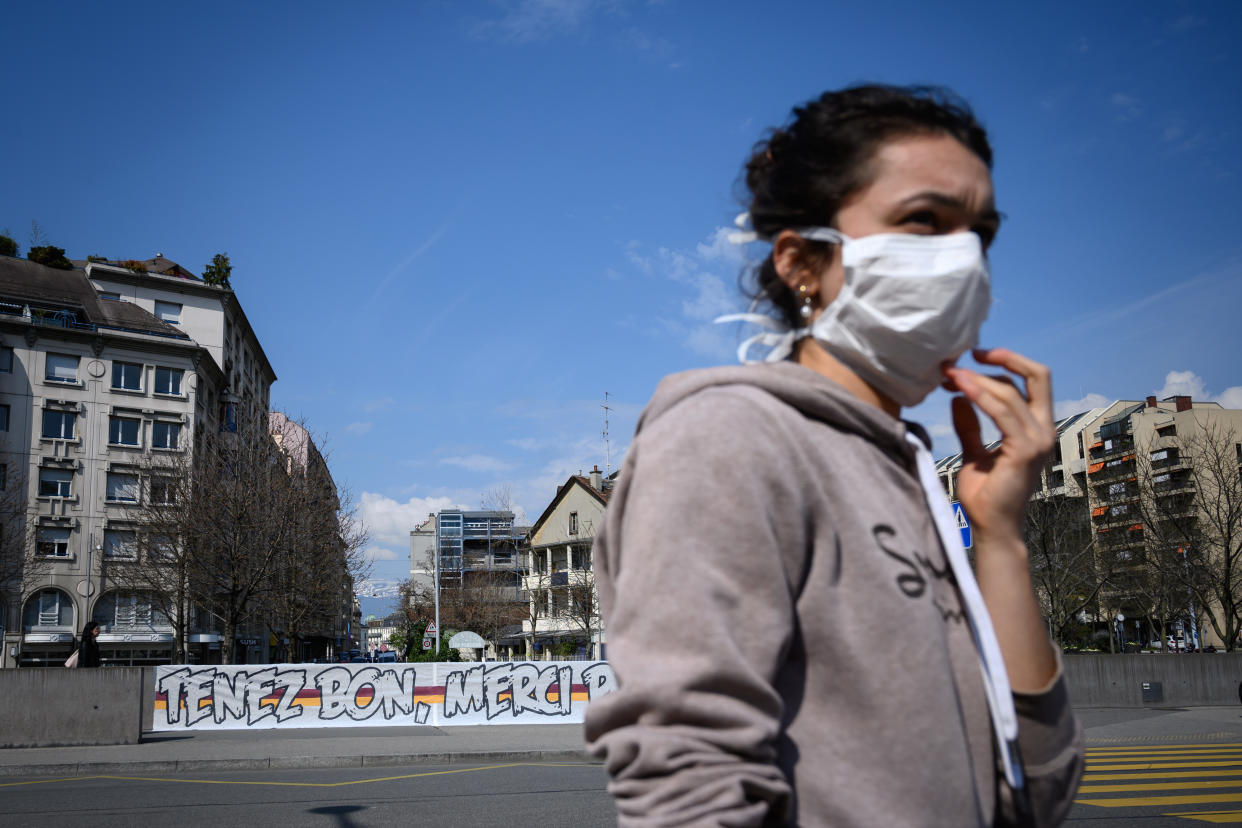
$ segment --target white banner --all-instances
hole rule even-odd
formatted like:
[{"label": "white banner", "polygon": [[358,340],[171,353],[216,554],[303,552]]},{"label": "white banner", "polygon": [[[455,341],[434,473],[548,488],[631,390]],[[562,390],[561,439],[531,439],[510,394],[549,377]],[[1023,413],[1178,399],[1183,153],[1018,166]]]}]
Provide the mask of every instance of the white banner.
[{"label": "white banner", "polygon": [[171,665],[156,667],[153,730],[160,731],[179,730],[375,726],[580,723],[587,704],[614,689],[616,683],[609,664],[602,662],[525,662],[195,666]]}]

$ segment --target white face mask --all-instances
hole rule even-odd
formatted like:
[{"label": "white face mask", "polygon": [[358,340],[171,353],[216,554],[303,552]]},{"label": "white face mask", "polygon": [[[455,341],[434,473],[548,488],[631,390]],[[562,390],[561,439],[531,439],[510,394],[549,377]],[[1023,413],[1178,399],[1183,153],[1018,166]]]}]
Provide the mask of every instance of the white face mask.
[{"label": "white face mask", "polygon": [[978,336],[990,308],[990,275],[979,236],[972,231],[940,236],[904,234],[879,234],[853,239],[830,228],[809,228],[797,231],[805,239],[841,243],[844,284],[839,294],[812,323],[808,331],[826,350],[878,390],[902,406],[916,405],[944,381],[940,365],[954,361],[978,342]]},{"label": "white face mask", "polygon": [[[879,234],[853,239],[832,228],[811,227],[794,230],[804,239],[842,244],[844,283],[839,294],[807,329],[759,334],[743,343],[738,356],[745,362],[747,349],[756,342],[773,346],[768,361],[785,359],[797,338],[808,335],[864,380],[905,408],[919,403],[944,380],[940,365],[954,361],[975,344],[990,307],[990,276],[979,237],[973,231],[939,236],[904,234]],[[750,314],[726,316],[717,321],[749,320],[773,327],[772,320]],[[752,240],[751,234],[738,234],[737,241]]]}]

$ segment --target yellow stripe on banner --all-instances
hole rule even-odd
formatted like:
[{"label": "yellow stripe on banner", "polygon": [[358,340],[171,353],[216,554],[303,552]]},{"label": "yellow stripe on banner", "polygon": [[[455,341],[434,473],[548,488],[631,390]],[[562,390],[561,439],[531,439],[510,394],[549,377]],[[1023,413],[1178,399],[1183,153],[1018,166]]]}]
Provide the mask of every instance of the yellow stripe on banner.
[{"label": "yellow stripe on banner", "polygon": [[1089,773],[1083,774],[1082,783],[1091,783],[1105,781],[1110,781],[1144,779],[1172,779],[1218,777],[1229,777],[1238,778],[1240,772],[1236,770],[1200,770],[1196,771],[1187,771],[1144,773],[1101,773],[1095,774]]},{"label": "yellow stripe on banner", "polygon": [[1074,799],[1075,803],[1113,808],[1124,807],[1143,807],[1177,805],[1190,805],[1216,803],[1229,803],[1242,802],[1242,793],[1225,794],[1181,795],[1149,797],[1128,797],[1097,799]]},{"label": "yellow stripe on banner", "polygon": [[1164,814],[1164,816],[1169,816],[1217,824],[1242,824],[1242,811],[1223,811],[1188,812]]},{"label": "yellow stripe on banner", "polygon": [[1182,762],[1123,764],[1101,765],[1088,762],[1086,766],[1086,771],[1152,770],[1161,769],[1177,769],[1201,767],[1207,768],[1216,767],[1231,767],[1242,766],[1242,761],[1210,761],[1206,762]]},{"label": "yellow stripe on banner", "polygon": [[1087,793],[1094,794],[1168,790],[1171,786],[1181,790],[1224,788],[1242,788],[1242,778],[1231,780],[1203,781],[1181,781],[1172,786],[1166,782],[1105,785],[1081,785],[1078,790],[1079,794]]}]

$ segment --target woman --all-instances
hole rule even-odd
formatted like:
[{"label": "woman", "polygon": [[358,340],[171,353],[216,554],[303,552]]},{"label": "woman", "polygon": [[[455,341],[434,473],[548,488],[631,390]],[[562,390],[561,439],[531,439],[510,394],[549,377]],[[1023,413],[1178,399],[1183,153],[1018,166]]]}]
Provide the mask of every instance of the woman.
[{"label": "woman", "polygon": [[[754,341],[773,346],[765,364],[690,372],[665,379],[642,416],[595,547],[596,574],[619,690],[590,705],[585,726],[590,747],[606,761],[622,825],[927,825],[1056,824],[1066,814],[1082,768],[1082,739],[1032,590],[1021,531],[1024,509],[1055,439],[1048,369],[1007,349],[975,350],[975,361],[1006,373],[992,376],[953,364],[975,341],[990,302],[986,250],[997,230],[987,136],[966,107],[933,90],[869,86],[828,93],[796,110],[790,125],[761,142],[745,168],[754,238],[772,245],[758,272],[758,293],[779,315]],[[941,383],[954,392],[953,421],[966,456],[957,489],[974,528],[977,587],[932,464],[923,430],[899,417]],[[983,447],[976,407],[997,425],[1004,442],[992,453]]]},{"label": "woman", "polygon": [[101,667],[100,649],[97,640],[101,627],[96,621],[90,621],[85,624],[82,633],[82,639],[78,649],[78,658],[77,667]]}]

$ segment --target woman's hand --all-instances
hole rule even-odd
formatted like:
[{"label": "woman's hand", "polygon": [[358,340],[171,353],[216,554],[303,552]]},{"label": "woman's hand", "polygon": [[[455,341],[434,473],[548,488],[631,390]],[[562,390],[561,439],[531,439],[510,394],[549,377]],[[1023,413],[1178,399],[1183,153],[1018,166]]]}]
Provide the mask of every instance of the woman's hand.
[{"label": "woman's hand", "polygon": [[[963,394],[952,399],[953,423],[963,448],[963,464],[958,479],[957,490],[959,498],[972,523],[973,530],[981,540],[1019,541],[1028,500],[1039,484],[1040,473],[1055,443],[1050,370],[1045,366],[1007,349],[976,349],[972,355],[981,364],[998,366],[1023,379],[1025,394],[1008,375],[985,375],[966,368],[949,367],[944,370],[950,385]],[[1002,435],[1001,445],[989,452],[982,441],[980,423],[973,406],[977,406],[996,424]]]}]

